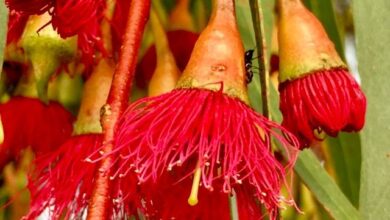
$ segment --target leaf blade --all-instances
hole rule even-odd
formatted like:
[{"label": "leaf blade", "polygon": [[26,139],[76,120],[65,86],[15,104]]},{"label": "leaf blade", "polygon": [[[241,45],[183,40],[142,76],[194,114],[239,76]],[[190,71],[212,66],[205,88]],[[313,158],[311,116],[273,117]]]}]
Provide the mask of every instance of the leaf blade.
[{"label": "leaf blade", "polygon": [[1,72],[3,63],[4,55],[5,43],[6,45],[7,30],[8,10],[5,5],[5,2],[1,0],[0,5],[0,45],[0,74]]},{"label": "leaf blade", "polygon": [[301,178],[318,200],[324,207],[335,219],[342,220],[349,220],[360,219],[358,212],[344,195],[340,189],[337,185],[324,169],[312,151],[308,149],[301,151],[301,152],[294,168]]},{"label": "leaf blade", "polygon": [[361,156],[361,148],[360,135],[356,133],[340,133],[337,138],[328,138],[327,143],[329,144],[327,148],[330,154],[330,161],[335,171],[336,180],[341,189],[355,207],[358,207],[359,203],[360,178]]},{"label": "leaf blade", "polygon": [[387,171],[390,166],[390,142],[388,136],[390,129],[388,124],[390,120],[390,109],[388,105],[390,98],[387,91],[390,91],[390,84],[386,83],[389,76],[390,63],[387,61],[390,56],[390,51],[387,45],[390,45],[390,21],[387,14],[390,10],[390,2],[387,0],[378,0],[374,3],[370,1],[353,1],[353,11],[355,18],[355,29],[357,48],[358,62],[358,66],[362,81],[362,87],[365,92],[368,101],[365,127],[361,133],[362,141],[362,158],[361,177],[360,200],[360,208],[363,219],[384,219],[390,217],[390,188],[388,187],[390,183],[390,176]]}]

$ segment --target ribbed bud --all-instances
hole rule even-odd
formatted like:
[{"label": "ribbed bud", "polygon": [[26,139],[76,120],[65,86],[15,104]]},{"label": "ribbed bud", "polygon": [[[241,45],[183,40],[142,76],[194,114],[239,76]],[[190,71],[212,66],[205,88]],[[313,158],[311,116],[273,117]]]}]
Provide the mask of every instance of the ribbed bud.
[{"label": "ribbed bud", "polygon": [[190,59],[177,85],[177,88],[190,88],[207,89],[215,91],[221,90],[226,94],[232,97],[238,98],[245,103],[249,103],[245,78],[244,49],[240,37],[235,17],[234,8],[234,4],[230,1],[216,1],[214,6],[218,10],[214,10],[209,23],[200,36],[194,48]]},{"label": "ribbed bud", "polygon": [[279,54],[280,61],[279,68],[279,80],[281,83],[289,80],[293,80],[304,76],[316,71],[323,70],[328,70],[334,68],[345,68],[346,66],[337,53],[333,43],[328,37],[322,25],[312,13],[306,9],[300,0],[279,0],[279,22],[278,26]]}]

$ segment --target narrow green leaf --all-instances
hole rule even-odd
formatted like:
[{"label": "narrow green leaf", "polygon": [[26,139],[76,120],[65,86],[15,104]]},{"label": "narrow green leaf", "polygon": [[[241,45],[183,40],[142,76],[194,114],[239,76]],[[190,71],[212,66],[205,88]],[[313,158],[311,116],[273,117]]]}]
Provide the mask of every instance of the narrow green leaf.
[{"label": "narrow green leaf", "polygon": [[276,123],[281,123],[283,118],[283,117],[279,109],[279,103],[280,97],[279,99],[279,94],[275,87],[271,84],[270,87],[270,92],[269,90],[270,96],[270,108],[271,116],[272,120],[278,122]]},{"label": "narrow green leaf", "polygon": [[8,12],[8,10],[5,5],[4,1],[0,1],[0,74],[1,72],[3,63],[4,55],[4,50],[6,41],[7,31]]},{"label": "narrow green leaf", "polygon": [[301,152],[294,168],[301,178],[317,199],[324,207],[335,219],[340,220],[352,220],[359,219],[359,213],[348,200],[344,195],[337,185],[324,169],[316,157],[311,150],[306,149]]},{"label": "narrow green leaf", "polygon": [[327,141],[328,145],[327,148],[330,154],[330,160],[335,172],[337,182],[343,192],[348,198],[355,207],[358,207],[359,200],[360,180],[361,154],[360,138],[359,134],[355,133],[340,133],[338,138],[328,138]]},{"label": "narrow green leaf", "polygon": [[168,20],[168,16],[167,7],[172,7],[169,5],[167,6],[167,2],[165,2],[158,0],[152,0],[152,3],[154,11],[156,12],[159,19],[161,23],[164,27],[167,25]]},{"label": "narrow green leaf", "polygon": [[362,86],[367,98],[367,110],[365,127],[361,134],[362,152],[361,182],[360,195],[360,208],[363,219],[388,219],[390,215],[390,176],[389,172],[390,164],[390,140],[389,136],[390,130],[390,107],[389,109],[390,98],[389,94],[390,86],[388,82],[390,75],[390,64],[389,60],[390,54],[390,21],[389,17],[390,5],[390,0],[378,0],[374,1],[362,0],[353,1],[353,9],[355,21],[355,29],[359,71],[362,81]]},{"label": "narrow green leaf", "polygon": [[240,0],[236,2],[236,12],[237,22],[243,43],[245,48],[248,49],[255,49],[256,45],[255,44],[255,39],[251,16],[250,8],[248,3],[249,2]]},{"label": "narrow green leaf", "polygon": [[209,0],[193,0],[191,1],[191,5],[190,7],[196,32],[199,32],[203,30],[207,24],[207,22],[210,16],[211,12],[211,1]]}]

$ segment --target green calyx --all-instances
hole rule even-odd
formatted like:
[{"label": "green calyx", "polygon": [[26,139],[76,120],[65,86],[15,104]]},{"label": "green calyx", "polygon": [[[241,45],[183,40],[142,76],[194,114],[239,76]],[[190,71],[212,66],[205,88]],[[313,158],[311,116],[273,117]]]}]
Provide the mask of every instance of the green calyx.
[{"label": "green calyx", "polygon": [[94,122],[91,121],[87,123],[83,123],[78,121],[74,124],[73,134],[76,135],[89,134],[94,133],[98,133],[96,134],[102,133],[102,128],[99,120]]},{"label": "green calyx", "polygon": [[280,66],[279,73],[279,81],[281,82],[290,81],[296,79],[301,78],[312,73],[324,70],[328,70],[338,68],[347,68],[344,62],[340,59],[335,59],[330,57],[326,54],[321,54],[318,56],[309,58],[309,59],[296,62],[284,66]]},{"label": "green calyx", "polygon": [[[76,56],[76,38],[74,37],[66,39],[62,39],[49,25],[37,33],[40,27],[38,24],[40,21],[31,20],[28,24],[22,37],[21,44],[31,68],[31,74],[34,76],[38,95],[43,101],[47,101],[48,97],[47,92],[48,83],[50,78],[58,69],[61,64],[65,64],[71,61]],[[40,19],[40,17],[32,17],[35,19]]]}]

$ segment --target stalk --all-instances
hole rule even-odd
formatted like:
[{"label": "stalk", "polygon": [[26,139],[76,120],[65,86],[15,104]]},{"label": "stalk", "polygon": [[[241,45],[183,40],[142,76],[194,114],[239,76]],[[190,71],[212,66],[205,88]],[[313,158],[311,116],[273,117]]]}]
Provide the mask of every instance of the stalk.
[{"label": "stalk", "polygon": [[252,17],[252,21],[255,33],[256,47],[258,54],[259,72],[261,89],[262,105],[262,112],[265,117],[270,118],[269,90],[269,74],[267,66],[267,62],[266,58],[264,28],[262,20],[263,13],[262,11],[261,4],[259,4],[258,0],[250,0],[250,5]]},{"label": "stalk", "polygon": [[[120,55],[119,62],[116,67],[107,102],[103,107],[101,111],[101,121],[104,134],[103,144],[105,144],[103,151],[106,152],[112,151],[116,125],[119,117],[127,105],[134,76],[138,53],[142,37],[149,14],[150,4],[150,0],[145,0],[141,1],[132,1],[127,22],[125,36],[124,34],[122,49]],[[111,200],[110,189],[110,171],[113,161],[113,156],[111,155],[102,160],[96,173],[96,180],[88,211],[87,220],[100,219],[108,219],[110,209],[109,209]]]}]

